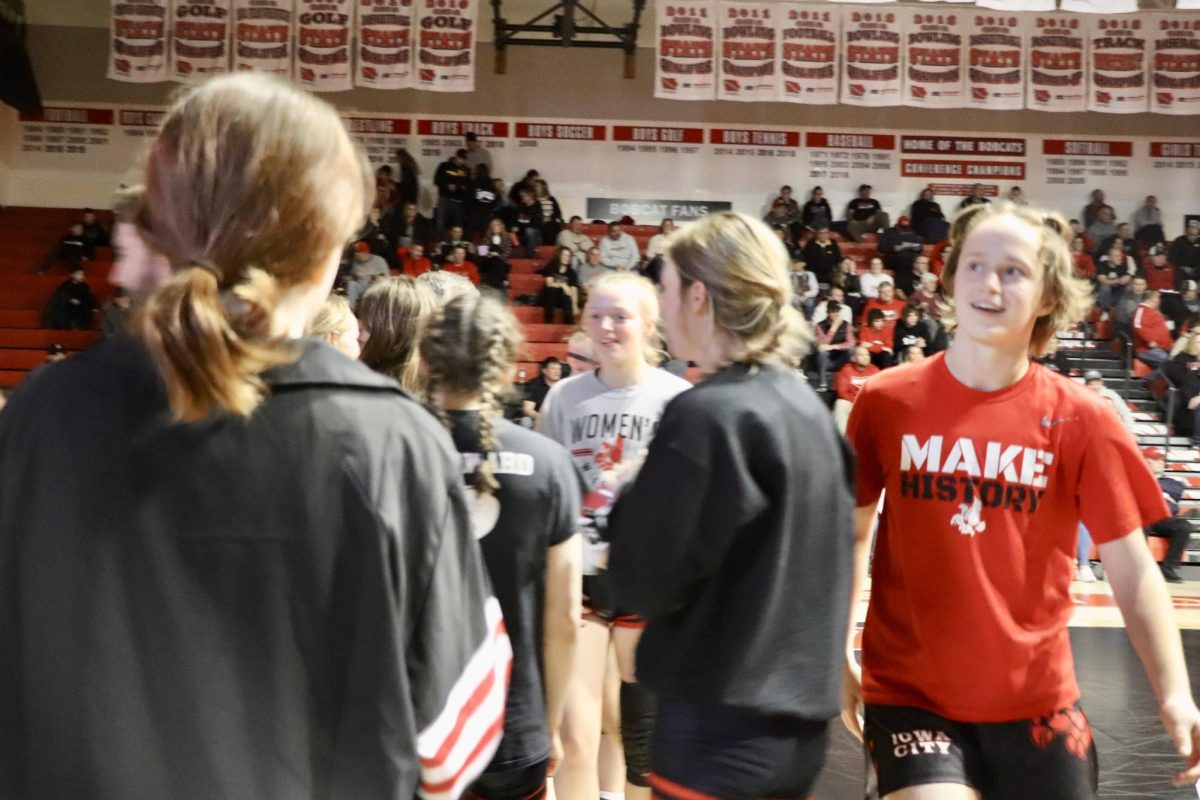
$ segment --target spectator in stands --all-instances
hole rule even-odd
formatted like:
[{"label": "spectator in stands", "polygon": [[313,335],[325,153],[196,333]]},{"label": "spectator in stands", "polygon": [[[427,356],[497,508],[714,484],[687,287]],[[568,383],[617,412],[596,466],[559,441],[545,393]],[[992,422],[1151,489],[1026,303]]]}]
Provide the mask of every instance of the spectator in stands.
[{"label": "spectator in stands", "polygon": [[934,200],[934,192],[932,188],[927,188],[921,191],[919,198],[912,203],[911,212],[913,228],[922,239],[927,242],[939,242],[945,240],[949,230],[949,223],[946,219],[939,203]]},{"label": "spectator in stands", "polygon": [[415,203],[409,202],[404,205],[400,214],[394,217],[389,236],[396,244],[397,248],[404,248],[409,247],[414,243],[426,244],[431,240],[432,236],[430,221],[419,214]]},{"label": "spectator in stands", "polygon": [[831,302],[837,305],[837,319],[844,321],[853,328],[855,317],[854,311],[846,302],[844,291],[838,286],[830,286],[825,299],[815,305],[810,321],[815,325],[825,320],[829,315],[829,309]]},{"label": "spectator in stands", "polygon": [[522,178],[514,183],[509,190],[509,201],[510,205],[516,205],[519,201],[520,192],[524,189],[528,189],[536,199],[536,189],[535,182],[540,176],[538,170],[534,169],[529,169]]},{"label": "spectator in stands", "polygon": [[459,242],[453,247],[450,259],[442,263],[441,270],[467,278],[473,286],[479,286],[480,278],[476,265],[467,259],[467,246]]},{"label": "spectator in stands", "polygon": [[901,354],[909,347],[915,345],[920,347],[925,355],[932,355],[947,348],[947,339],[945,330],[937,320],[924,318],[921,307],[909,304],[902,310],[893,332],[893,351]]},{"label": "spectator in stands", "polygon": [[1022,188],[1019,186],[1012,186],[1007,197],[1008,201],[1018,205],[1028,205],[1028,202],[1025,198]]},{"label": "spectator in stands", "polygon": [[885,327],[885,315],[880,309],[871,309],[866,315],[867,322],[860,330],[858,335],[860,346],[866,347],[870,355],[870,362],[880,369],[886,369],[894,364],[893,333],[893,327]]},{"label": "spectator in stands", "polygon": [[895,286],[888,280],[879,284],[877,297],[867,299],[861,314],[861,323],[866,325],[868,313],[873,309],[879,309],[884,315],[884,327],[889,333],[893,330],[905,306],[904,302],[896,297]]},{"label": "spectator in stands", "polygon": [[931,272],[922,275],[915,290],[907,299],[908,304],[920,307],[924,319],[935,320],[940,320],[942,315],[942,298],[939,288],[939,277]]},{"label": "spectator in stands", "polygon": [[586,251],[584,260],[578,269],[580,283],[585,290],[585,292],[590,283],[602,274],[608,272],[601,261],[601,249],[597,246],[593,246]]},{"label": "spectator in stands", "polygon": [[1089,203],[1084,208],[1082,214],[1082,223],[1085,228],[1089,228],[1100,216],[1101,210],[1106,209],[1112,213],[1112,209],[1105,201],[1105,194],[1103,190],[1099,189],[1095,189],[1091,194]]},{"label": "spectator in stands", "polygon": [[[1087,228],[1087,236],[1097,247],[1118,233],[1118,227],[1113,209],[1107,205],[1098,210],[1096,218]],[[1102,255],[1102,252],[1097,252],[1096,255]]]},{"label": "spectator in stands", "polygon": [[393,172],[390,166],[385,164],[377,168],[375,175],[375,198],[373,202],[373,207],[383,212],[392,208],[399,201],[399,192],[398,185],[393,178]]},{"label": "spectator in stands", "polygon": [[406,148],[402,147],[397,150],[396,159],[399,171],[397,181],[399,198],[397,206],[401,208],[406,204],[410,203],[417,204],[420,199],[420,168],[416,161]]},{"label": "spectator in stands", "polygon": [[1103,374],[1096,370],[1090,370],[1084,373],[1084,382],[1087,387],[1102,397],[1110,403],[1126,428],[1132,435],[1134,431],[1134,419],[1128,403],[1115,391],[1105,386]]},{"label": "spectator in stands", "polygon": [[963,198],[958,207],[960,211],[975,205],[982,205],[990,203],[989,199],[985,194],[983,185],[975,182],[972,186],[969,194]]},{"label": "spectator in stands", "polygon": [[321,339],[353,360],[358,360],[361,353],[360,334],[358,322],[346,299],[339,295],[329,295],[320,310],[306,328],[305,336]]},{"label": "spectator in stands", "polygon": [[588,250],[594,246],[594,242],[583,230],[583,219],[577,215],[571,217],[566,228],[560,232],[555,242],[557,247],[567,247],[572,253],[577,266],[582,263]]},{"label": "spectator in stands", "polygon": [[1180,402],[1191,418],[1187,420],[1180,420],[1176,414],[1177,425],[1190,434],[1193,445],[1200,446],[1200,329],[1190,331],[1178,339],[1172,350],[1172,356],[1163,370],[1166,377],[1180,392]]},{"label": "spectator in stands", "polygon": [[414,242],[411,246],[400,251],[400,271],[405,275],[415,278],[431,270],[433,266],[431,260],[425,256],[425,246],[420,242]]},{"label": "spectator in stands", "polygon": [[779,233],[780,237],[790,254],[795,240],[793,229],[793,223],[798,228],[798,223],[789,222],[789,212],[787,207],[782,205],[772,205],[763,220],[768,226]]},{"label": "spectator in stands", "polygon": [[1165,234],[1162,224],[1162,214],[1157,205],[1157,198],[1153,195],[1148,195],[1143,203],[1133,214],[1131,219],[1135,239],[1149,247],[1165,241]]},{"label": "spectator in stands", "polygon": [[1129,291],[1129,287],[1137,272],[1136,263],[1126,254],[1121,246],[1116,245],[1108,253],[1100,258],[1096,266],[1097,278],[1100,288],[1097,303],[1101,308],[1106,309],[1115,307],[1123,295]]},{"label": "spectator in stands", "polygon": [[515,254],[516,242],[515,236],[508,230],[503,220],[493,217],[476,250],[480,279],[484,285],[502,291],[509,287],[510,262]]},{"label": "spectator in stands", "polygon": [[894,273],[894,280],[898,289],[906,295],[912,293],[914,286],[914,271],[913,266],[917,256],[922,250],[922,240],[911,226],[909,216],[901,215],[897,220],[896,225],[885,230],[879,241],[878,250],[884,257],[886,266]]},{"label": "spectator in stands", "polygon": [[820,225],[815,230],[815,234],[803,247],[800,254],[800,258],[806,265],[808,270],[814,274],[819,284],[824,287],[830,286],[834,270],[842,259],[842,255],[838,243],[832,240],[828,225]]},{"label": "spectator in stands", "polygon": [[605,269],[611,271],[630,271],[636,268],[640,259],[638,247],[636,240],[624,231],[620,222],[610,222],[608,228],[608,234],[599,241],[600,260]]},{"label": "spectator in stands", "polygon": [[370,247],[366,242],[360,241],[355,244],[353,260],[350,272],[350,278],[346,285],[346,291],[347,299],[351,306],[356,306],[363,293],[377,281],[388,277],[390,273],[387,263],[381,258],[371,253]]},{"label": "spectator in stands", "polygon": [[831,288],[836,286],[844,292],[845,302],[852,306],[856,313],[863,301],[863,295],[857,263],[853,257],[846,256],[842,258],[831,277]]},{"label": "spectator in stands", "polygon": [[397,381],[409,392],[419,397],[423,396],[424,383],[418,353],[420,331],[429,319],[436,305],[436,297],[423,283],[405,276],[379,281],[365,292],[358,307],[358,320],[360,325],[361,359],[368,367]]},{"label": "spectator in stands", "polygon": [[861,242],[865,233],[873,233],[888,227],[890,223],[890,219],[878,201],[871,197],[872,186],[863,183],[858,189],[858,195],[848,204],[846,212],[846,228],[848,237],[854,242]]},{"label": "spectator in stands", "polygon": [[101,330],[105,339],[116,335],[130,330],[132,321],[132,299],[128,291],[123,287],[116,287],[110,300],[103,308],[101,314]]},{"label": "spectator in stands", "polygon": [[541,204],[536,200],[534,188],[521,186],[517,192],[517,200],[508,210],[510,228],[517,236],[525,250],[526,258],[535,258],[537,249],[542,243],[542,227],[543,221]]},{"label": "spectator in stands", "polygon": [[486,164],[480,163],[474,169],[468,191],[466,234],[470,239],[483,232],[490,221],[500,215],[502,204],[502,198],[495,190],[493,179]]},{"label": "spectator in stands", "polygon": [[670,218],[664,218],[660,224],[658,232],[652,236],[648,243],[644,254],[645,262],[642,272],[644,276],[651,280],[656,285],[660,285],[662,263],[671,234],[677,229],[674,223]]},{"label": "spectator in stands", "polygon": [[1071,240],[1071,249],[1073,261],[1073,275],[1078,278],[1085,278],[1095,283],[1096,277],[1096,265],[1086,247],[1085,237],[1081,235],[1075,235]]},{"label": "spectator in stands", "polygon": [[828,386],[828,376],[830,372],[836,372],[847,364],[857,343],[852,326],[842,313],[842,305],[837,301],[832,299],[825,302],[825,318],[814,324],[814,331],[817,343],[815,354],[817,367],[818,390],[825,390]]},{"label": "spectator in stands", "polygon": [[1188,280],[1200,280],[1200,220],[1193,219],[1188,221],[1184,234],[1176,238],[1171,244],[1168,256],[1170,262],[1176,271],[1177,281]]},{"label": "spectator in stands", "polygon": [[82,210],[82,236],[87,247],[94,256],[95,248],[100,247],[108,247],[110,243],[110,235],[108,229],[98,221],[95,212],[88,207]]},{"label": "spectator in stands", "polygon": [[522,388],[523,392],[522,411],[524,416],[536,423],[543,402],[550,389],[563,378],[563,364],[561,360],[551,355],[540,362],[538,376],[524,384]]},{"label": "spectator in stands", "polygon": [[1129,290],[1120,297],[1115,306],[1113,315],[1115,323],[1126,335],[1131,333],[1134,314],[1145,298],[1147,287],[1147,282],[1145,278],[1139,275],[1134,277],[1129,286]]},{"label": "spectator in stands", "polygon": [[544,279],[544,284],[540,294],[539,302],[543,309],[543,322],[549,325],[555,321],[555,311],[562,310],[564,324],[573,325],[579,308],[579,294],[580,282],[578,274],[573,265],[573,256],[568,248],[560,247],[553,258],[545,264],[540,272]]},{"label": "spectator in stands", "polygon": [[922,253],[915,256],[913,263],[913,271],[914,289],[918,285],[925,274],[931,273],[930,257]]},{"label": "spectator in stands", "polygon": [[465,145],[465,162],[469,170],[474,174],[480,165],[485,166],[489,174],[494,171],[490,152],[485,148],[475,132],[469,131],[464,135]]},{"label": "spectator in stands", "polygon": [[1115,246],[1120,246],[1126,254],[1136,260],[1141,252],[1138,242],[1133,237],[1133,227],[1128,223],[1119,223],[1116,232],[1101,243],[1097,251],[1102,254],[1107,253]]},{"label": "spectator in stands", "polygon": [[1196,327],[1196,320],[1200,320],[1200,294],[1197,281],[1184,281],[1169,306],[1165,299],[1173,295],[1164,294],[1163,312],[1174,322],[1174,331],[1179,332]]},{"label": "spectator in stands", "polygon": [[878,297],[880,285],[885,282],[890,283],[894,286],[894,282],[891,276],[884,271],[884,265],[882,259],[878,257],[872,257],[869,262],[869,271],[859,277],[862,295],[867,299]]},{"label": "spectator in stands", "polygon": [[68,267],[72,271],[93,257],[93,251],[89,246],[84,235],[84,227],[82,223],[76,222],[71,225],[68,231],[60,240],[41,265],[35,272],[40,275],[47,274],[52,267],[59,263],[65,263]]},{"label": "spectator in stands", "polygon": [[806,318],[810,317],[820,291],[820,287],[816,275],[807,269],[804,261],[796,260],[791,262],[791,268],[789,275],[793,294],[792,301],[793,307],[802,312]]},{"label": "spectator in stands", "polygon": [[801,212],[798,202],[794,199],[792,187],[787,184],[780,188],[779,194],[772,202],[770,211],[767,217],[768,224],[782,224],[787,226],[794,241],[801,225]]},{"label": "spectator in stands", "polygon": [[1163,367],[1169,358],[1174,344],[1174,339],[1163,316],[1159,310],[1160,298],[1158,291],[1148,290],[1134,313],[1132,324],[1134,351],[1137,358],[1143,362],[1157,369]]},{"label": "spectator in stands", "polygon": [[378,208],[373,207],[369,212],[367,221],[357,237],[359,241],[367,242],[371,253],[384,259],[390,268],[396,268],[397,253],[381,227],[382,216]]},{"label": "spectator in stands", "polygon": [[454,249],[461,246],[465,249],[469,258],[475,253],[475,247],[465,236],[465,232],[462,226],[454,225],[447,229],[443,240],[438,245],[435,262],[440,263],[447,261],[452,257]]},{"label": "spectator in stands", "polygon": [[800,260],[801,256],[801,248],[796,245],[791,236],[788,226],[783,224],[778,224],[769,226],[783,245],[790,261]]},{"label": "spectator in stands", "polygon": [[923,362],[927,357],[922,348],[917,345],[909,345],[900,351],[899,364],[911,364]]},{"label": "spectator in stands", "polygon": [[853,349],[850,363],[838,371],[835,386],[836,398],[833,411],[838,430],[844,434],[852,407],[862,387],[870,377],[880,372],[880,368],[873,364],[873,357],[867,346],[861,344]]},{"label": "spectator in stands", "polygon": [[811,190],[810,197],[802,207],[800,214],[800,221],[802,226],[810,230],[818,230],[822,227],[831,227],[833,223],[833,214],[829,202],[824,196],[823,187],[817,186]]},{"label": "spectator in stands", "polygon": [[1095,244],[1088,235],[1085,226],[1078,220],[1072,219],[1068,222],[1071,233],[1071,237],[1082,239],[1086,251],[1090,254],[1095,250]]},{"label": "spectator in stands", "polygon": [[50,329],[73,330],[89,330],[92,326],[92,318],[97,306],[95,298],[86,282],[86,274],[82,267],[76,267],[70,274],[69,279],[59,285],[51,296],[43,314],[43,326]]},{"label": "spectator in stands", "polygon": [[[547,182],[543,179],[539,178],[534,181],[536,201],[540,204],[542,215],[541,233],[543,242],[552,242],[556,240],[564,225],[563,213],[556,198],[551,194]],[[530,254],[531,258],[536,254]]]},{"label": "spectator in stands", "polygon": [[1173,292],[1178,291],[1179,287],[1174,270],[1167,259],[1167,246],[1164,242],[1150,246],[1141,271],[1146,277],[1149,288],[1157,290]]},{"label": "spectator in stands", "polygon": [[1145,532],[1147,536],[1166,538],[1170,543],[1166,554],[1160,566],[1163,577],[1168,583],[1182,583],[1182,578],[1178,573],[1178,569],[1190,538],[1192,527],[1189,521],[1179,515],[1181,503],[1186,486],[1181,482],[1165,475],[1165,457],[1162,451],[1154,446],[1143,450],[1142,452],[1162,491],[1171,515],[1146,527]]},{"label": "spectator in stands", "polygon": [[465,222],[465,205],[467,201],[471,174],[466,165],[466,150],[460,149],[451,154],[449,158],[438,166],[434,178],[434,184],[438,192],[438,198],[435,213],[435,227],[438,232],[443,232],[452,226],[463,226]]}]

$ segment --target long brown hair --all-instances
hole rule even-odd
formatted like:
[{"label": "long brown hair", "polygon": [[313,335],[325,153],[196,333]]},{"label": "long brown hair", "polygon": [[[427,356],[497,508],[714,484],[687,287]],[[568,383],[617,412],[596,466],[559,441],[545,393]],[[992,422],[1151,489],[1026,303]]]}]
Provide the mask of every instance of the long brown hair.
[{"label": "long brown hair", "polygon": [[299,353],[274,328],[273,317],[281,292],[326,279],[330,259],[364,222],[373,189],[370,170],[355,149],[335,111],[328,104],[273,78],[247,73],[219,77],[182,92],[171,107],[147,156],[143,199],[134,218],[145,241],[169,260],[175,275],[148,298],[136,325],[165,381],[172,413],[179,419],[193,422],[217,410],[247,416],[259,405],[266,391],[261,372],[296,358]]},{"label": "long brown hair", "polygon": [[420,396],[423,392],[423,377],[420,372],[418,348],[423,329],[437,306],[432,292],[418,281],[408,276],[398,276],[375,282],[360,298],[358,309],[359,323],[368,337],[364,344],[360,358],[370,368],[395,379],[407,390]]}]

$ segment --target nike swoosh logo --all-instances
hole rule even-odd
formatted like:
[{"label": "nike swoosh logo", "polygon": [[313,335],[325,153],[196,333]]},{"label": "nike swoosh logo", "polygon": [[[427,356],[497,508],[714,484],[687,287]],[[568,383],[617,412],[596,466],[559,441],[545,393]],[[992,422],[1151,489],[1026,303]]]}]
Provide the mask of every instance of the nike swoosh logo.
[{"label": "nike swoosh logo", "polygon": [[1043,417],[1041,421],[1042,427],[1049,429],[1061,424],[1076,419],[1074,418],[1063,418],[1052,420],[1047,417]]}]

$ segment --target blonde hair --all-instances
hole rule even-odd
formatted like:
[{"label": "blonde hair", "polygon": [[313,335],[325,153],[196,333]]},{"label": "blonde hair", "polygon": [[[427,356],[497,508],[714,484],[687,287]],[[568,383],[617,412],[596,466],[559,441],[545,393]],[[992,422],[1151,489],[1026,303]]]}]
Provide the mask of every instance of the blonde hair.
[{"label": "blonde hair", "polygon": [[319,338],[331,340],[343,334],[349,329],[351,321],[355,319],[354,314],[344,296],[331,294],[322,305],[321,309],[306,328],[306,335]]},{"label": "blonde hair", "polygon": [[[481,457],[471,483],[478,494],[492,494],[499,486],[486,454],[498,451],[499,443],[495,436],[493,420],[503,415],[500,397],[509,388],[511,375],[523,340],[520,325],[507,307],[492,296],[462,294],[450,300],[438,311],[424,333],[420,343],[420,353],[428,374],[427,390],[431,398],[442,392],[479,396],[484,406],[479,418]],[[450,429],[450,422],[444,413],[440,415],[445,426]]]},{"label": "blonde hair", "polygon": [[1058,332],[1084,319],[1093,304],[1090,283],[1073,276],[1073,256],[1068,245],[1073,234],[1065,219],[1059,214],[1004,201],[995,203],[970,206],[955,217],[949,233],[949,252],[941,278],[944,289],[943,323],[952,326],[954,281],[963,244],[970,233],[985,220],[1006,216],[1026,225],[1039,235],[1038,261],[1043,265],[1042,298],[1053,298],[1054,304],[1048,313],[1037,318],[1031,335],[1030,352],[1039,356]]},{"label": "blonde hair", "polygon": [[372,369],[395,379],[407,390],[418,395],[422,394],[424,380],[420,372],[419,343],[422,331],[436,307],[434,296],[427,287],[409,276],[398,276],[375,282],[360,298],[358,309],[359,322],[368,337],[362,349],[361,360]]},{"label": "blonde hair", "polygon": [[267,393],[261,372],[296,358],[300,353],[273,329],[273,314],[282,290],[322,280],[328,260],[363,224],[374,188],[369,170],[331,106],[276,79],[249,73],[218,77],[181,93],[168,112],[147,156],[143,194],[138,204],[135,192],[129,209],[146,243],[170,262],[174,275],[148,297],[135,326],[164,379],[172,412],[179,420],[196,421],[217,410],[248,417]]},{"label": "blonde hair", "polygon": [[720,212],[707,216],[675,235],[668,247],[667,254],[679,274],[682,292],[697,281],[705,285],[708,295],[714,329],[728,338],[733,345],[727,357],[729,361],[756,364],[776,362],[794,365],[808,350],[811,334],[802,316],[792,305],[789,257],[779,237],[764,223],[745,215],[732,212]]},{"label": "blonde hair", "polygon": [[1200,329],[1189,331],[1180,336],[1173,345],[1170,354],[1172,358],[1182,353],[1188,353],[1193,342],[1200,337]]},{"label": "blonde hair", "polygon": [[611,288],[620,291],[627,290],[631,292],[645,325],[643,355],[645,362],[657,367],[663,357],[663,342],[660,330],[660,310],[657,291],[649,280],[633,272],[605,272],[593,280],[588,287],[588,298],[585,304],[584,314],[598,291]]}]

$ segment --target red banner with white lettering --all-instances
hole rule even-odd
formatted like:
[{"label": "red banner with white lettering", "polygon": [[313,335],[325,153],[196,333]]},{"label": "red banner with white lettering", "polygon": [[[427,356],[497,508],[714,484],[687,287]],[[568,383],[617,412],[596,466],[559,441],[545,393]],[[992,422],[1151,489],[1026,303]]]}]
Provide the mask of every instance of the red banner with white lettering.
[{"label": "red banner with white lettering", "polygon": [[175,80],[190,81],[229,71],[231,28],[230,0],[175,0],[172,9],[172,59],[170,77]]},{"label": "red banner with white lettering", "polygon": [[717,85],[717,98],[723,100],[746,101],[771,101],[778,98],[777,28],[776,21],[783,8],[780,4],[771,2],[722,2],[717,5],[720,37],[720,79]]},{"label": "red banner with white lettering", "polygon": [[1086,18],[1066,13],[1033,14],[1029,36],[1028,56],[1030,65],[1026,98],[1026,109],[1054,112],[1074,112],[1085,111],[1087,102],[1086,57]]},{"label": "red banner with white lettering", "polygon": [[716,27],[717,13],[715,3],[705,1],[676,3],[661,0],[655,4],[656,69],[654,97],[681,100],[712,100],[715,96],[716,74]]},{"label": "red banner with white lettering", "polygon": [[960,8],[934,11],[904,9],[904,57],[905,63],[904,104],[916,107],[945,109],[962,107],[963,102],[964,70],[963,64],[964,50],[965,13]]},{"label": "red banner with white lettering", "polygon": [[233,71],[256,71],[290,80],[292,73],[292,33],[294,10],[294,0],[234,0],[235,37],[233,63]]},{"label": "red banner with white lettering", "polygon": [[357,19],[358,56],[355,81],[358,86],[380,89],[398,89],[411,87],[414,75],[413,68],[414,0],[359,0]]},{"label": "red banner with white lettering", "polygon": [[1151,61],[1153,68],[1153,84],[1150,105],[1151,111],[1163,114],[1180,115],[1200,113],[1200,16],[1192,13],[1154,16]]},{"label": "red banner with white lettering", "polygon": [[826,105],[838,103],[838,50],[841,15],[837,9],[815,6],[789,5],[781,8],[777,22],[780,38],[780,100],[810,104]]},{"label": "red banner with white lettering", "polygon": [[135,3],[128,0],[112,0],[110,48],[107,75],[110,79],[134,83],[148,83],[164,81],[168,78],[168,39],[169,17],[168,0],[141,0]]},{"label": "red banner with white lettering", "polygon": [[1088,110],[1112,113],[1141,113],[1148,111],[1149,103],[1148,51],[1150,44],[1150,19],[1130,15],[1090,17],[1089,38],[1089,85]]},{"label": "red banner with white lettering", "polygon": [[418,0],[416,88],[440,92],[474,92],[477,0]]},{"label": "red banner with white lettering", "polygon": [[351,32],[355,0],[298,0],[295,78],[300,85],[315,92],[345,91],[352,88]]},{"label": "red banner with white lettering", "polygon": [[970,23],[967,39],[967,69],[965,86],[964,107],[994,110],[1021,110],[1025,105],[1026,23],[1028,15],[977,10],[973,12],[964,12]]},{"label": "red banner with white lettering", "polygon": [[843,59],[843,71],[841,83],[841,104],[876,107],[900,105],[902,100],[901,51],[901,26],[899,9],[881,9],[847,6],[842,8],[841,36]]}]

